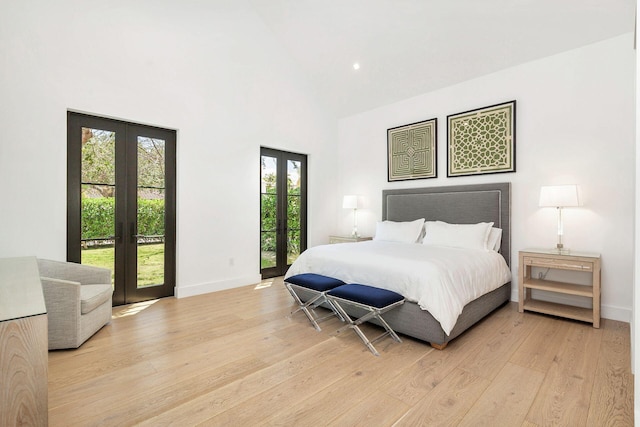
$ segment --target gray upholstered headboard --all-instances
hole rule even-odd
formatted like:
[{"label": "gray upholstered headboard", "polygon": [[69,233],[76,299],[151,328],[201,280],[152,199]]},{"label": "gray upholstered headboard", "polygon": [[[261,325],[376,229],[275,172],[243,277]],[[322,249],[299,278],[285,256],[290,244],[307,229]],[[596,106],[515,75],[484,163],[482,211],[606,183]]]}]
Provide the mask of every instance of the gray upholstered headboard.
[{"label": "gray upholstered headboard", "polygon": [[467,224],[482,222],[494,222],[494,226],[503,229],[501,248],[501,253],[510,266],[510,195],[511,183],[494,183],[490,184],[467,185],[421,188],[383,190],[382,220],[407,221],[422,218],[426,220],[438,220],[450,223]]}]

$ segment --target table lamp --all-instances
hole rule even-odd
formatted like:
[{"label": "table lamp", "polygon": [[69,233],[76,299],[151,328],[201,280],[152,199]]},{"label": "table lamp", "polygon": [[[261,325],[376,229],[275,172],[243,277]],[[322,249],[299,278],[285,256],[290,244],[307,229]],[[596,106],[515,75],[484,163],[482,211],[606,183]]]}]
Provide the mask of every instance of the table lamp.
[{"label": "table lamp", "polygon": [[343,198],[343,208],[348,209],[353,209],[353,226],[352,237],[358,238],[357,223],[357,217],[358,199],[358,195],[345,195]]},{"label": "table lamp", "polygon": [[558,223],[557,227],[558,237],[558,242],[555,251],[560,254],[569,254],[569,249],[565,248],[562,242],[563,230],[562,209],[566,207],[575,207],[580,206],[577,185],[559,185],[557,186],[542,186],[540,192],[539,207],[553,207],[557,209],[558,215]]}]

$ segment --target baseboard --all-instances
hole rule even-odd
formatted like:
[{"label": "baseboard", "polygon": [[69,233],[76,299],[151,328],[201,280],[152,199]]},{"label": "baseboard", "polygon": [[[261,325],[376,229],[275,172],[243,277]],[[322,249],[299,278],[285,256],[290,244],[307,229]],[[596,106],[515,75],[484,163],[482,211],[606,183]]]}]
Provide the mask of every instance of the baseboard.
[{"label": "baseboard", "polygon": [[248,285],[260,283],[261,279],[260,273],[255,275],[246,276],[208,283],[177,287],[174,289],[176,298],[181,298],[204,294]]},{"label": "baseboard", "polygon": [[606,305],[601,305],[601,317],[607,319],[619,321],[627,323],[631,323],[632,315],[632,310],[628,308],[619,307]]}]

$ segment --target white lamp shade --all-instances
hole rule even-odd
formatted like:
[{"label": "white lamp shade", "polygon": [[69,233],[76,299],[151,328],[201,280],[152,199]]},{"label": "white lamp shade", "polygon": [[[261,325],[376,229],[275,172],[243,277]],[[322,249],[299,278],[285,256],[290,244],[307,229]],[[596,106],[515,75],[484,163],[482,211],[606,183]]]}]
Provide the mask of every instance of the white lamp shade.
[{"label": "white lamp shade", "polygon": [[345,195],[343,198],[343,208],[347,209],[357,209],[358,207],[358,196],[356,195]]},{"label": "white lamp shade", "polygon": [[557,186],[542,186],[540,192],[539,207],[573,207],[580,206],[577,185],[561,185]]}]

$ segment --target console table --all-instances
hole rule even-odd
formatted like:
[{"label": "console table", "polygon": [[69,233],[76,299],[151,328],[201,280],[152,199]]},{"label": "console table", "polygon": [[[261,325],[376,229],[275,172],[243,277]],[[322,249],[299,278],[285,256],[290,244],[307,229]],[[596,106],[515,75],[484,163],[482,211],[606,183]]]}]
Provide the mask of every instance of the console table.
[{"label": "console table", "polygon": [[0,259],[0,426],[24,425],[37,426],[46,426],[48,422],[48,337],[46,308],[36,258],[31,257]]}]

